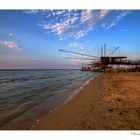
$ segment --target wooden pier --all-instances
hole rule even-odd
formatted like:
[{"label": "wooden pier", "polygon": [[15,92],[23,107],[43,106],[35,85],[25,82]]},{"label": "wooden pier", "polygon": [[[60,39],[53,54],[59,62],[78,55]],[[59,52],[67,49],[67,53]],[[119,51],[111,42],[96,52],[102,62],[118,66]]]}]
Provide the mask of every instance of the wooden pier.
[{"label": "wooden pier", "polygon": [[[82,60],[92,60],[92,62],[88,63],[84,66],[82,66],[81,71],[102,71],[100,72],[105,71],[103,72],[108,71],[115,71],[113,70],[118,71],[140,71],[140,59],[135,60],[131,60],[126,57],[128,56],[113,56],[114,52],[119,49],[119,47],[115,48],[110,54],[106,55],[106,44],[104,44],[101,48],[101,57],[96,56],[87,54],[85,54],[77,52],[70,51],[59,49],[59,51],[61,51],[74,54],[84,56],[86,56],[86,59],[82,58]],[[65,58],[68,59],[77,59],[81,60],[81,58]]]}]

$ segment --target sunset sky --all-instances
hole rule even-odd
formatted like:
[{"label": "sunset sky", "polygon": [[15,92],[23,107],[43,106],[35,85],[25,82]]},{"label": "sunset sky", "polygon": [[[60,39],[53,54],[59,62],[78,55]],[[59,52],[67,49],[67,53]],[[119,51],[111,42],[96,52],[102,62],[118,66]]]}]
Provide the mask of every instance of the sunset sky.
[{"label": "sunset sky", "polygon": [[101,55],[100,51],[103,44],[106,43],[107,47],[107,54],[111,53],[119,45],[120,49],[116,51],[114,55],[125,55],[132,59],[140,58],[140,11],[138,10],[131,11],[123,10],[0,10],[0,69],[54,69],[75,68],[79,68],[82,62],[82,61],[63,59],[66,57],[80,57],[82,56],[74,55],[58,51],[58,49],[62,49],[88,54],[99,56]]}]

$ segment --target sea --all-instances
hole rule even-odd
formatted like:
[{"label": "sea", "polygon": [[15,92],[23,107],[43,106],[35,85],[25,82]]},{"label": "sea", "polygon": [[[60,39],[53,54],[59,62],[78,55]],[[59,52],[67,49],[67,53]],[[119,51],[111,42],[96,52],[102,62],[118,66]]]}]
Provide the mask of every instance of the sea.
[{"label": "sea", "polygon": [[73,70],[0,70],[0,129],[3,130],[12,130],[10,129],[19,130],[24,130],[32,129],[33,125],[40,122],[39,121],[43,116],[51,113],[57,108],[61,106],[67,102],[75,96],[86,83],[100,74],[101,73],[87,71]]}]

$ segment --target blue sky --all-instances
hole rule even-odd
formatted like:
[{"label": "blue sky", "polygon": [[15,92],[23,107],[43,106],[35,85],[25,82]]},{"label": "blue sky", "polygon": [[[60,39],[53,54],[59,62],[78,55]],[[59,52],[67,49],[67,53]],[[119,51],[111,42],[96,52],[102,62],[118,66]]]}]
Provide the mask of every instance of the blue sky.
[{"label": "blue sky", "polygon": [[64,49],[92,55],[100,56],[101,47],[105,42],[107,46],[107,54],[114,50],[118,45],[121,48],[113,55],[125,55],[132,59],[140,58],[140,11],[138,10],[97,10],[0,10],[0,69],[52,69],[75,68],[79,68],[83,62],[79,60],[73,60],[63,59],[66,57],[82,57],[75,55],[66,53],[58,51],[58,49]]}]

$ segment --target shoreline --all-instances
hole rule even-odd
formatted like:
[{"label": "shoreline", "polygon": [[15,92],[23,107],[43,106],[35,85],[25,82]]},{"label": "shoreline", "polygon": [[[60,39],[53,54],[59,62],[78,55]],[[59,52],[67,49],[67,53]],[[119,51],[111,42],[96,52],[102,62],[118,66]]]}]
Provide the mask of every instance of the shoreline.
[{"label": "shoreline", "polygon": [[[80,100],[80,104],[79,104],[79,100],[78,103],[77,100],[81,99],[83,102],[83,97],[80,96],[83,95],[86,91],[89,87],[89,86],[93,86],[90,84],[94,83],[98,83],[96,82],[101,79],[100,76],[101,78],[103,74],[101,74],[93,78],[86,81],[78,90],[74,96],[64,103],[58,107],[53,110],[50,114],[44,115],[45,116],[41,118],[40,121],[39,121],[30,129],[33,130],[31,129],[40,130],[60,130],[58,129],[63,130],[69,130],[69,128],[65,127],[65,124],[60,126],[58,122],[61,121],[62,123],[64,118],[65,119],[65,115],[69,114],[68,116],[73,112],[72,110],[74,109],[75,111],[75,104],[77,107],[77,104],[81,106],[81,101]],[[67,113],[69,112],[68,111],[66,111],[70,109],[72,112]],[[67,117],[66,117],[66,122],[69,117]],[[60,115],[60,119],[59,121],[59,117]],[[70,127],[72,126],[67,126]],[[91,91],[91,88],[90,89]],[[83,92],[84,90],[84,93]]]},{"label": "shoreline", "polygon": [[74,100],[75,97],[79,95],[77,94],[81,94],[80,93],[85,87],[86,86],[97,77],[101,75],[103,73],[99,73],[95,75],[89,79],[85,80],[83,84],[79,87],[79,89],[77,89],[77,88],[72,90],[71,93],[71,94],[64,102],[60,104],[56,107],[55,107],[48,112],[50,113],[45,114],[40,118],[38,118],[34,124],[30,127],[29,126],[29,130],[31,130],[35,128],[36,126],[40,121],[41,119],[41,121],[45,119],[50,118],[50,116],[51,116],[56,113],[60,110],[66,105],[73,100]]},{"label": "shoreline", "polygon": [[[5,105],[5,110],[9,107],[11,108],[5,113],[6,115],[4,116],[2,111],[1,116],[0,129],[3,130],[27,130],[29,129],[45,115],[46,117],[46,114],[50,114],[54,109],[60,105],[60,106],[65,102],[66,102],[73,98],[85,84],[88,81],[93,78],[99,74],[91,73],[89,72],[85,73],[78,71],[73,70],[75,71],[67,70],[69,71],[51,72],[45,72],[48,76],[53,75],[59,75],[59,79],[57,79],[57,77],[54,79],[50,77],[50,79],[45,77],[45,81],[39,78],[45,76],[44,72],[42,73],[37,74],[37,76],[35,75],[36,73],[32,74],[36,76],[34,80],[30,79],[30,72],[27,72],[27,76],[29,77],[29,81],[22,83],[17,81],[15,82],[9,82],[10,84],[5,86],[7,86],[7,91],[9,92],[5,92],[9,95],[8,97],[12,96],[12,94],[10,94],[10,90],[8,90],[9,86],[12,89],[15,85],[15,89],[11,92],[17,94],[17,93],[22,95],[18,97],[14,96],[15,98],[11,99],[9,105],[8,102],[9,98],[5,98],[5,104],[3,104],[3,106]],[[14,74],[12,71],[10,80],[13,79]],[[20,73],[16,72],[21,75],[21,78],[24,77],[24,73]],[[3,88],[0,93],[4,93],[6,88],[5,89]],[[18,102],[19,106],[15,107],[11,107],[17,104]],[[7,75],[4,73],[3,80]],[[16,84],[22,84],[16,87]],[[21,100],[25,98],[26,96],[27,100]],[[25,93],[29,93],[27,94],[22,94],[22,92]],[[25,102],[26,106],[23,106]],[[31,96],[34,95],[35,93],[35,96]],[[61,76],[64,75],[66,76]],[[13,84],[12,86],[10,85]],[[33,86],[36,85],[38,86]]]},{"label": "shoreline", "polygon": [[139,130],[140,128],[140,95],[138,95],[139,91],[140,81],[140,73],[135,72],[133,73],[108,73],[102,74],[96,77],[87,84],[78,94],[74,96],[74,98],[60,108],[56,110],[46,117],[44,117],[31,128],[33,130]]}]

